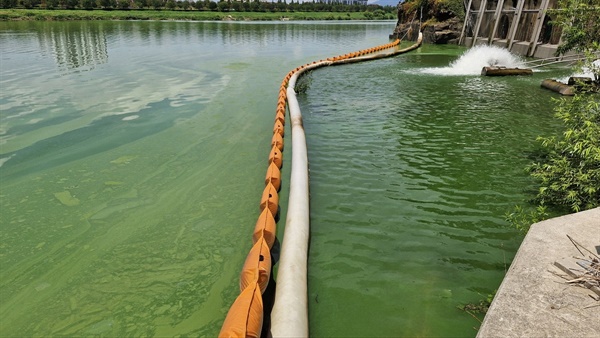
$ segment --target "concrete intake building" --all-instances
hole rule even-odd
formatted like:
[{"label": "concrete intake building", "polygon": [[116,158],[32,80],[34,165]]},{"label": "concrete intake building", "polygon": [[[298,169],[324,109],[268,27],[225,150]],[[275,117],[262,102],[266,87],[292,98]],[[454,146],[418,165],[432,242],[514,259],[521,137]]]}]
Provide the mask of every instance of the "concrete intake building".
[{"label": "concrete intake building", "polygon": [[547,13],[547,9],[556,9],[558,0],[468,0],[465,19],[459,41],[460,44],[470,47],[481,44],[494,45],[506,48],[513,53],[521,55],[539,58],[552,58],[560,42],[562,30],[558,27],[550,24],[553,18],[551,13]]}]

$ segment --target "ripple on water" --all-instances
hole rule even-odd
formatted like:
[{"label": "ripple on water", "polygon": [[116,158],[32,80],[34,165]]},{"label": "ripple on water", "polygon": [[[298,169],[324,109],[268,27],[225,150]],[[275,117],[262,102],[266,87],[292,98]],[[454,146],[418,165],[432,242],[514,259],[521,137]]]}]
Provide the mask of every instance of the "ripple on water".
[{"label": "ripple on water", "polygon": [[[512,120],[528,118],[520,104],[507,105],[520,89],[514,85],[529,85],[518,81],[494,83],[477,78],[455,77],[438,78],[408,71],[417,64],[405,64],[401,57],[393,61],[319,70],[302,105],[311,169],[311,217],[310,290],[320,301],[311,307],[311,319],[317,324],[313,334],[384,336],[391,327],[395,336],[420,332],[427,336],[428,327],[448,328],[447,335],[470,335],[470,324],[452,325],[456,306],[474,300],[483,285],[498,283],[503,273],[506,261],[520,238],[504,224],[504,213],[522,198],[522,185],[525,180],[521,167],[527,162],[525,158],[516,156],[514,149],[524,149],[536,136],[528,127],[519,128]],[[331,316],[330,312],[345,318],[342,325],[324,329],[319,316]],[[380,331],[376,325],[369,325],[369,329],[349,325],[353,321],[387,322]],[[336,295],[337,305],[325,302],[323,294]],[[443,319],[436,317],[445,307]],[[427,318],[436,318],[433,325]],[[547,109],[541,101],[538,106]]]}]

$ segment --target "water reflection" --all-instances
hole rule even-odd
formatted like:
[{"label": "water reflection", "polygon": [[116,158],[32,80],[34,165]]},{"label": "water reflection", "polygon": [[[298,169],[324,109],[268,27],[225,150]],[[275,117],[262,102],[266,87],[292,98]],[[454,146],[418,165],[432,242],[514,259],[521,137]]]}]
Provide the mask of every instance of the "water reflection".
[{"label": "water reflection", "polygon": [[42,53],[50,53],[61,70],[66,72],[77,71],[87,71],[95,68],[97,65],[104,64],[108,61],[108,52],[106,34],[100,25],[90,25],[85,23],[74,25],[51,25],[46,29],[38,30],[38,40]]}]

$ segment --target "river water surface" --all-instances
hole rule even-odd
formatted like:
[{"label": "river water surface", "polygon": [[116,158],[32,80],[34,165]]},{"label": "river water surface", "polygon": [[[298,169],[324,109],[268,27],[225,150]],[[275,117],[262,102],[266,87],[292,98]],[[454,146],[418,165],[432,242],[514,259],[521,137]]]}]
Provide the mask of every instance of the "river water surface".
[{"label": "river water surface", "polygon": [[[263,187],[279,84],[289,69],[316,60],[386,43],[394,22],[211,23],[203,22],[0,22],[0,109],[0,336],[216,336],[238,289],[239,272],[249,248]],[[544,73],[527,78],[484,78],[474,75],[445,75],[430,69],[447,66],[464,51],[458,47],[423,46],[416,52],[386,60],[315,70],[310,76],[308,90],[299,96],[308,140],[311,175],[311,247],[309,261],[310,330],[312,336],[474,336],[479,323],[456,306],[481,300],[497,288],[522,238],[503,221],[505,213],[524,199],[531,184],[523,170],[537,135],[556,131],[549,93],[538,88]],[[284,150],[284,180],[289,174],[290,146]],[[284,216],[288,191],[286,179],[280,197]],[[279,225],[281,238],[285,216]]]}]

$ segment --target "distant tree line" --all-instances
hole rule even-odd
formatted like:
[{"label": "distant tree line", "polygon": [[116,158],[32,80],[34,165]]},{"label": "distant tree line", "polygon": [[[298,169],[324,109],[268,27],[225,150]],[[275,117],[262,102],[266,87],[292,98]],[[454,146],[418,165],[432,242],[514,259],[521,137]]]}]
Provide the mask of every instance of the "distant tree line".
[{"label": "distant tree line", "polygon": [[168,10],[197,11],[242,12],[292,12],[296,11],[303,12],[372,12],[395,13],[396,8],[392,6],[366,5],[348,5],[339,3],[305,2],[291,1],[290,3],[280,0],[276,2],[267,2],[256,0],[222,0],[215,2],[208,0],[200,0],[194,1],[182,0],[0,0],[0,8],[51,9],[82,9],[86,10],[97,9],[110,10],[117,9],[122,10],[139,9]]}]

